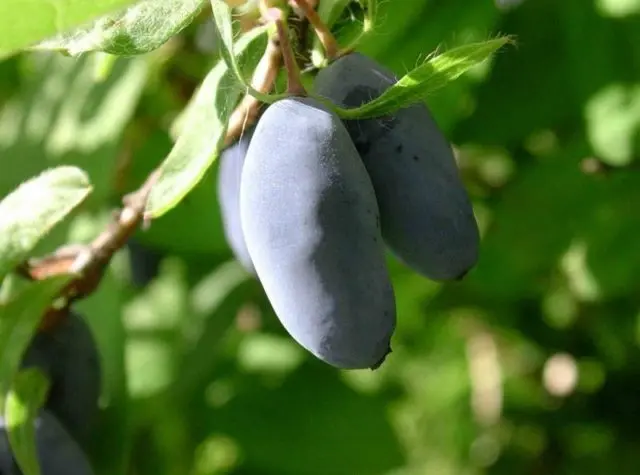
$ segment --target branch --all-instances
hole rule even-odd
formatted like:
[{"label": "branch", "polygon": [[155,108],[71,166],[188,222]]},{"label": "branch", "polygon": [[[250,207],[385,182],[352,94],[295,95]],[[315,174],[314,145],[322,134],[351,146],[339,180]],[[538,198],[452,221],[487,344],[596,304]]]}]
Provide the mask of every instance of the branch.
[{"label": "branch", "polygon": [[[264,53],[257,66],[252,77],[251,85],[255,89],[263,93],[269,93],[272,89],[278,74],[282,59],[281,51],[276,39],[270,38]],[[239,138],[246,127],[256,122],[258,117],[261,104],[259,100],[247,93],[238,105],[230,117],[225,139],[224,146],[229,146]]]},{"label": "branch", "polygon": [[19,274],[32,280],[43,280],[54,276],[73,275],[72,280],[61,292],[58,298],[44,315],[40,327],[41,331],[53,328],[67,316],[71,305],[74,301],[87,297],[97,289],[114,254],[123,247],[139,226],[143,221],[144,212],[150,191],[159,178],[159,168],[151,173],[143,185],[136,191],[123,198],[123,207],[115,213],[107,228],[88,245],[77,244],[61,247],[52,254],[39,259],[32,259],[20,265],[16,270]]},{"label": "branch", "polygon": [[287,27],[285,15],[281,9],[277,8],[270,8],[266,6],[266,2],[261,2],[261,10],[263,18],[269,22],[273,22],[276,27],[279,44],[287,74],[287,92],[296,95],[306,95],[306,91],[302,83],[298,66],[294,55],[289,36],[289,32]]},{"label": "branch", "polygon": [[327,56],[331,60],[335,59],[338,53],[339,47],[337,42],[330,30],[320,17],[317,12],[308,0],[290,0],[290,3],[299,8],[310,23],[324,48]]}]

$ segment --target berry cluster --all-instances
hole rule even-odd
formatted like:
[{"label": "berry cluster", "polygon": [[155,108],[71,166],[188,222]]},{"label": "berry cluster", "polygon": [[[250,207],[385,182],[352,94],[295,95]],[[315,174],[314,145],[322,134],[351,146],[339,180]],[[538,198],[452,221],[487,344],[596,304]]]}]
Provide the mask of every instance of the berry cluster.
[{"label": "berry cluster", "polygon": [[[459,280],[472,268],[478,259],[479,233],[471,203],[460,177],[452,150],[424,103],[414,104],[386,117],[344,121],[322,103],[309,97],[292,97],[270,104],[253,127],[222,153],[218,179],[219,198],[227,239],[238,260],[259,279],[276,314],[288,332],[306,349],[326,363],[345,369],[378,368],[390,351],[390,342],[396,323],[395,298],[385,259],[386,247],[418,273],[437,281]],[[339,106],[356,107],[377,97],[397,81],[393,74],[366,56],[350,52],[319,72],[314,83],[315,93]]]}]

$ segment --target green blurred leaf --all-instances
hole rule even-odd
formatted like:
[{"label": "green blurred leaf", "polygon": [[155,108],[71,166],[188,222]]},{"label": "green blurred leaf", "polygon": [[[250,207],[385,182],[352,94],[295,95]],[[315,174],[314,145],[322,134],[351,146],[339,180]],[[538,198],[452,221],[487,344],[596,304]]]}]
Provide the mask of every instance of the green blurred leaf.
[{"label": "green blurred leaf", "polygon": [[604,190],[602,198],[593,206],[588,220],[582,226],[577,238],[585,244],[584,264],[587,272],[592,278],[597,289],[597,297],[604,299],[623,298],[627,295],[632,295],[637,287],[640,274],[640,241],[629,238],[640,233],[640,216],[629,212],[629,203],[640,203],[640,173],[636,170],[612,174],[603,185]]},{"label": "green blurred leaf", "polygon": [[114,176],[121,145],[122,133],[132,117],[147,79],[148,65],[143,57],[118,59],[107,79],[100,82],[95,81],[95,64],[100,60],[91,54],[77,59],[48,53],[35,53],[25,57],[24,62],[30,73],[20,93],[12,98],[0,112],[0,195],[6,194],[20,183],[48,168],[62,164],[79,166],[88,176],[94,189],[87,201],[87,206],[92,207],[111,196]]},{"label": "green blurred leaf", "polygon": [[97,344],[102,375],[101,411],[94,427],[94,435],[91,439],[89,453],[95,465],[96,475],[108,475],[126,472],[132,447],[131,414],[130,402],[126,389],[125,355],[126,333],[124,329],[123,307],[130,293],[125,291],[123,283],[116,280],[111,267],[102,278],[99,291],[87,298],[74,304],[74,310],[85,316]]},{"label": "green blurred leaf", "polygon": [[[532,133],[576,122],[580,116],[580,103],[575,100],[575,90],[580,81],[572,77],[567,59],[568,51],[557,46],[565,40],[568,26],[563,20],[561,5],[548,2],[544,4],[528,1],[508,15],[496,27],[503,31],[517,33],[518,48],[513,54],[499,54],[494,57],[490,76],[473,91],[463,103],[463,120],[456,125],[455,141],[518,148]],[[490,2],[473,2],[477,8],[484,6],[498,12]],[[570,15],[578,15],[586,6],[581,2],[580,8],[570,8]],[[447,19],[438,17],[444,27],[448,24]],[[455,87],[444,90],[443,96]],[[577,54],[585,56],[582,48]],[[454,11],[449,14],[454,16],[460,14]],[[433,101],[439,101],[440,94]],[[455,10],[455,5],[451,5],[450,9]],[[539,28],[544,23],[545,29]]]},{"label": "green blurred leaf", "polygon": [[[344,10],[351,2],[351,0],[328,0],[319,2],[317,9],[318,15],[322,19],[326,26],[331,27],[337,20],[341,14]],[[369,3],[375,3],[374,1]]]},{"label": "green blurred leaf", "polygon": [[431,93],[445,86],[462,75],[470,69],[486,60],[495,52],[513,40],[507,37],[501,37],[492,40],[457,47],[430,59],[423,64],[408,73],[376,99],[358,108],[346,109],[335,107],[338,114],[343,118],[352,119],[374,117],[388,114],[422,99]]},{"label": "green blurred leaf", "polygon": [[0,202],[0,277],[5,275],[16,265],[26,258],[44,236],[78,206],[92,190],[87,175],[80,169],[73,167],[58,167],[49,170],[23,184]]},{"label": "green blurred leaf", "polygon": [[611,84],[592,98],[586,105],[587,132],[597,157],[614,166],[622,166],[627,165],[635,159],[640,148],[640,85],[626,87],[621,84]]},{"label": "green blurred leaf", "polygon": [[7,303],[0,306],[0,414],[4,411],[4,397],[11,387],[14,376],[20,364],[23,354],[29,343],[45,311],[51,304],[53,300],[68,282],[69,277],[64,276],[33,283]]},{"label": "green blurred leaf", "polygon": [[147,53],[158,48],[189,25],[201,11],[207,0],[143,0],[120,12],[100,18],[90,25],[47,39],[35,46],[36,49],[60,51],[73,56],[88,52],[100,51],[121,56],[127,56]]},{"label": "green blurred leaf", "polygon": [[597,8],[603,15],[617,18],[631,16],[640,14],[640,0],[596,0],[595,4]]},{"label": "green blurred leaf", "polygon": [[242,307],[246,304],[255,288],[256,283],[235,260],[221,265],[205,276],[192,288],[190,297],[194,313],[184,332],[185,347],[181,361],[182,370],[178,376],[175,391],[183,398],[188,398],[195,388],[209,377],[219,360],[224,341],[233,330],[233,325]]},{"label": "green blurred leaf", "polygon": [[[403,466],[405,460],[397,435],[392,428],[386,399],[383,394],[364,394],[356,392],[341,381],[340,374],[323,364],[307,359],[306,363],[285,378],[257,377],[253,374],[236,369],[226,391],[229,395],[226,402],[215,404],[204,400],[201,407],[190,407],[190,414],[197,422],[198,431],[192,435],[203,442],[216,435],[224,435],[237,444],[241,452],[239,473],[264,473],[284,475],[383,475]],[[209,391],[212,400],[215,391]]]},{"label": "green blurred leaf", "polygon": [[0,58],[8,55],[15,51],[28,46],[48,36],[65,32],[78,25],[102,15],[110,13],[135,2],[135,0],[94,0],[88,1],[66,0],[1,0],[0,5]]},{"label": "green blurred leaf", "polygon": [[[199,89],[190,102],[181,132],[173,148],[161,166],[161,177],[152,190],[147,206],[147,213],[153,217],[160,217],[178,204],[200,181],[218,156],[223,144],[229,118],[242,92],[237,86],[234,74],[230,72],[225,62],[219,60],[203,81]],[[266,28],[257,28],[243,36],[238,43],[238,49],[241,54],[248,55],[266,41]]]},{"label": "green blurred leaf", "polygon": [[50,384],[47,376],[38,369],[31,368],[18,373],[7,397],[5,412],[6,423],[10,442],[13,453],[19,467],[24,475],[40,475],[41,471],[38,460],[35,436],[35,422],[39,409],[44,405]]},{"label": "green blurred leaf", "polygon": [[589,218],[592,209],[602,197],[602,183],[595,178],[584,174],[580,168],[580,159],[584,153],[584,144],[577,144],[542,163],[536,163],[522,168],[517,176],[502,192],[501,200],[495,206],[489,227],[483,237],[478,265],[465,280],[465,284],[473,288],[485,298],[510,301],[537,296],[542,289],[549,285],[551,274],[557,267],[563,254],[568,250],[575,235]]},{"label": "green blurred leaf", "polygon": [[[358,48],[361,52],[379,60],[388,65],[390,57],[402,63],[402,72],[406,72],[406,64],[415,64],[416,56],[405,52],[405,46],[408,42],[409,37],[420,43],[419,54],[423,54],[426,48],[433,49],[443,39],[441,34],[433,44],[428,44],[425,40],[431,36],[433,29],[444,28],[448,29],[452,27],[452,21],[445,24],[434,19],[438,12],[433,6],[434,0],[413,0],[409,2],[387,2],[376,0],[376,22],[371,32]],[[441,9],[447,7],[454,8],[458,6],[448,3],[440,5]],[[398,54],[397,45],[402,45],[403,54]],[[387,56],[383,53],[387,49],[394,51]],[[426,17],[430,28],[424,28]],[[456,8],[458,15],[462,15],[461,9]]]}]

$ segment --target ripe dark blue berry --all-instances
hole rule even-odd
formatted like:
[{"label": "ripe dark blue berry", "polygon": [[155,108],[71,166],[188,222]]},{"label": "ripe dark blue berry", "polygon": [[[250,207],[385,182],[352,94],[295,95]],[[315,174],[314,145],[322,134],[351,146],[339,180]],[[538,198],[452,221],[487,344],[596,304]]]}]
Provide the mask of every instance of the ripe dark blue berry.
[{"label": "ripe dark blue berry", "polygon": [[[345,121],[345,125],[360,154],[373,183],[380,211],[382,233],[386,242],[394,253],[411,267],[425,276],[435,280],[455,280],[467,272],[477,263],[479,248],[479,233],[470,200],[460,177],[451,147],[425,105],[417,104],[380,118]],[[314,86],[316,93],[342,106],[356,107],[377,97],[397,81],[392,73],[364,55],[353,53],[343,57],[318,73]]]},{"label": "ripe dark blue berry", "polygon": [[290,334],[304,347],[321,360],[340,368],[376,368],[390,351],[390,341],[396,322],[395,300],[386,265],[384,246],[379,227],[378,209],[372,184],[345,127],[338,117],[316,101],[308,98],[289,98],[272,104],[260,118],[248,149],[241,184],[241,216],[248,249],[259,278],[278,317]]}]

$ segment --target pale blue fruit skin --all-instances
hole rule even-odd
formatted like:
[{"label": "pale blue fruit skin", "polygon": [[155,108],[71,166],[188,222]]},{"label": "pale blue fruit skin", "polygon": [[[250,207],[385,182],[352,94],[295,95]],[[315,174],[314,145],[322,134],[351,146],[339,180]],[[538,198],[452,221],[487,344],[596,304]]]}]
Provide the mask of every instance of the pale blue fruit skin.
[{"label": "pale blue fruit skin", "polygon": [[[38,459],[42,475],[93,475],[94,473],[85,455],[81,449],[56,418],[49,411],[41,411],[35,422],[36,447]],[[4,417],[0,417],[0,475],[22,475],[13,457],[6,429]]]},{"label": "pale blue fruit skin", "polygon": [[317,101],[307,98],[289,98],[272,104],[259,121],[247,153],[241,184],[241,216],[247,244],[259,278],[274,310],[285,328],[297,342],[322,361],[342,369],[377,368],[390,350],[390,340],[396,325],[395,299],[385,261],[384,246],[379,227],[378,210],[372,185],[348,133],[337,116],[323,108]]},{"label": "pale blue fruit skin", "polygon": [[[375,190],[380,210],[382,233],[386,242],[395,255],[416,271],[433,280],[444,281],[459,279],[471,269],[478,260],[480,237],[471,202],[459,174],[452,149],[425,105],[421,103],[400,110],[390,116],[361,120],[346,120],[345,124],[367,169]],[[393,74],[368,57],[357,53],[352,53],[341,58],[318,73],[314,85],[315,93],[341,106],[355,107],[380,95],[397,81]]]},{"label": "pale blue fruit skin", "polygon": [[60,421],[75,440],[82,445],[88,440],[92,428],[92,424],[98,412],[98,402],[101,386],[101,367],[97,346],[90,329],[82,317],[73,312],[58,326],[48,333],[38,332],[28,348],[22,363],[23,368],[37,367],[49,376],[51,385],[45,407]]},{"label": "pale blue fruit skin", "polygon": [[253,263],[248,251],[241,223],[240,212],[240,187],[242,172],[248,147],[255,128],[251,127],[244,131],[239,140],[222,151],[219,161],[217,192],[223,225],[223,231],[226,239],[237,261],[244,267],[246,271],[255,276],[256,274]]}]

